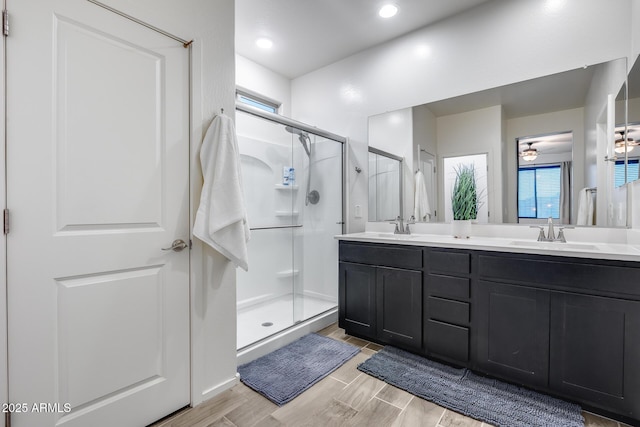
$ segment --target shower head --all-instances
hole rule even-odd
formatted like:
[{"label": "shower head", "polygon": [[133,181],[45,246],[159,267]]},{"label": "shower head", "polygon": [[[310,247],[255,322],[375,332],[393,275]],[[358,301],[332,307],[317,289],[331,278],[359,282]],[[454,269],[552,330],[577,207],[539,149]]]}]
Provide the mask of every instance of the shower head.
[{"label": "shower head", "polygon": [[[300,141],[305,151],[310,158],[310,146],[309,148],[310,143],[308,134],[305,132],[299,129],[295,128],[291,126],[286,126],[285,129],[288,132],[292,134],[298,135]],[[309,145],[308,144],[309,141]]]},{"label": "shower head", "polygon": [[285,130],[290,133],[298,135],[306,135],[306,132],[303,131],[297,128],[290,126],[285,126]]}]

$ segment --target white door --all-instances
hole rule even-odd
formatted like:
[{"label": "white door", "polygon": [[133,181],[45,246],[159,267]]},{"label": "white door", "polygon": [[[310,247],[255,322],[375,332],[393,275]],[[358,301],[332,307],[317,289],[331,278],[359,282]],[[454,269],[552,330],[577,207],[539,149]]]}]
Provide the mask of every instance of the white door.
[{"label": "white door", "polygon": [[7,39],[7,205],[11,212],[11,231],[7,238],[8,298],[9,400],[23,406],[12,416],[12,426],[143,426],[189,404],[189,249],[178,252],[160,250],[176,239],[189,240],[188,181],[189,114],[188,109],[188,51],[179,43],[84,0],[9,0],[8,7],[12,20],[11,34]]}]

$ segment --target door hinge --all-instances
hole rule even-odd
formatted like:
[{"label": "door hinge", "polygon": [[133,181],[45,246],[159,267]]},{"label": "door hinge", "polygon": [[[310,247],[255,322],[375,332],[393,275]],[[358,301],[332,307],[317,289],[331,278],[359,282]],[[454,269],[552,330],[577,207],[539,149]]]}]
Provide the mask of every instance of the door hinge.
[{"label": "door hinge", "polygon": [[3,228],[3,232],[6,236],[8,234],[10,230],[9,217],[9,209],[4,209],[3,212],[3,223],[4,223]]},{"label": "door hinge", "polygon": [[189,239],[189,250],[193,249],[192,248],[192,241],[193,240]]},{"label": "door hinge", "polygon": [[9,15],[7,10],[6,9],[2,11],[2,21],[3,33],[4,37],[9,36]]}]

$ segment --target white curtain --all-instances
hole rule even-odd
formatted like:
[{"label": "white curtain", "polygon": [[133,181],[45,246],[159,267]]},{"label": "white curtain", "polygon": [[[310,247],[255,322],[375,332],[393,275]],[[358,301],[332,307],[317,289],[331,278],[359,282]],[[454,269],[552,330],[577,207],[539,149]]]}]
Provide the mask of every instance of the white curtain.
[{"label": "white curtain", "polygon": [[563,224],[571,224],[571,161],[562,162],[560,166],[561,177],[560,188],[560,222]]}]

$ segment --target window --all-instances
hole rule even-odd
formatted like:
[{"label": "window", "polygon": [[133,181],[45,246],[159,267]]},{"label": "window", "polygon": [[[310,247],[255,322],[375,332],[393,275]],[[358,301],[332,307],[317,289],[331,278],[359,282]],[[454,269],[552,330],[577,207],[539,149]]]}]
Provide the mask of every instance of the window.
[{"label": "window", "polygon": [[519,168],[518,175],[518,218],[542,219],[550,217],[558,219],[560,215],[561,170],[560,165],[555,165],[551,166],[525,167]]},{"label": "window", "polygon": [[248,105],[258,108],[271,113],[278,114],[278,111],[281,104],[276,101],[268,99],[257,94],[246,90],[236,89],[236,99],[241,102]]},{"label": "window", "polygon": [[[619,160],[615,162],[614,177],[614,183],[616,188],[619,187],[625,183],[624,176],[624,160]],[[631,182],[637,180],[639,177],[639,159],[630,159],[628,162],[627,178],[627,182]]]}]

